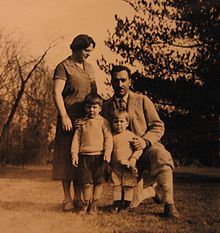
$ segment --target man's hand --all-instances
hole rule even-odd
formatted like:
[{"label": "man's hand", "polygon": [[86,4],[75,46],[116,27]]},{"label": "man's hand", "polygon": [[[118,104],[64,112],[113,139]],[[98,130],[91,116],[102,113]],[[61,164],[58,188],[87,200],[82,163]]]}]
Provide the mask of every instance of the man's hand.
[{"label": "man's hand", "polygon": [[134,140],[131,141],[131,145],[134,150],[141,150],[145,149],[147,145],[145,141],[145,140],[140,137],[136,137],[132,139]]},{"label": "man's hand", "polygon": [[120,159],[120,164],[128,168],[129,168],[130,164],[129,165],[129,160],[127,159],[122,159],[121,161]]},{"label": "man's hand", "polygon": [[72,157],[72,162],[73,166],[78,167],[78,157],[74,157],[76,156]]}]

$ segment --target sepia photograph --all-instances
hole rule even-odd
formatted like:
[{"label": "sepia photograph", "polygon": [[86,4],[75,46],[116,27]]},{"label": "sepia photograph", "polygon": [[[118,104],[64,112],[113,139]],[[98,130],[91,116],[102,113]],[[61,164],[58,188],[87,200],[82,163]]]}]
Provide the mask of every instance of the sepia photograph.
[{"label": "sepia photograph", "polygon": [[49,0],[0,0],[0,233],[220,233],[220,0]]}]

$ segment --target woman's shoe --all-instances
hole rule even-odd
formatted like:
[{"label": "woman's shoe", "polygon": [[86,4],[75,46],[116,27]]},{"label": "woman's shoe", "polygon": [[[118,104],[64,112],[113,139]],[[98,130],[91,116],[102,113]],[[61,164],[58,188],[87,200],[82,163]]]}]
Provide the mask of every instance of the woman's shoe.
[{"label": "woman's shoe", "polygon": [[63,211],[65,212],[69,212],[73,210],[74,208],[73,204],[71,200],[67,200],[69,201],[63,201]]}]

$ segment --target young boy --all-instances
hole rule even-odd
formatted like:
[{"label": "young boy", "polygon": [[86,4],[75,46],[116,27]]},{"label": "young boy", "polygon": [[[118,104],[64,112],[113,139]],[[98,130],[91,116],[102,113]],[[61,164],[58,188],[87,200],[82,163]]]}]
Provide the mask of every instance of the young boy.
[{"label": "young boy", "polygon": [[71,149],[72,157],[72,161],[73,165],[77,167],[77,178],[82,188],[83,197],[84,201],[84,205],[80,212],[83,213],[89,212],[90,214],[97,213],[97,202],[100,198],[102,191],[102,184],[104,180],[103,170],[103,161],[109,162],[111,158],[111,154],[113,146],[113,142],[112,137],[110,126],[107,120],[100,116],[103,101],[101,97],[97,94],[90,94],[86,96],[84,103],[85,105],[86,116],[83,124],[76,129],[73,139]]},{"label": "young boy", "polygon": [[113,112],[112,119],[113,141],[113,149],[112,156],[111,160],[112,172],[111,176],[114,187],[113,188],[113,193],[114,203],[112,212],[116,213],[122,210],[128,210],[128,209],[133,198],[133,194],[134,188],[137,183],[137,172],[136,163],[137,159],[141,156],[143,150],[134,151],[131,146],[131,143],[136,136],[136,135],[131,132],[127,129],[129,120],[128,113],[123,110],[117,110]]}]

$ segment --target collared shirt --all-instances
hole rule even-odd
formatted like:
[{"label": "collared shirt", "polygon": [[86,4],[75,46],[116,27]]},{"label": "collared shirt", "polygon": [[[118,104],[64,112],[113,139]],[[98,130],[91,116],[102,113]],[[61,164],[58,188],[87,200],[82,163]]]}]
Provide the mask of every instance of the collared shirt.
[{"label": "collared shirt", "polygon": [[126,110],[127,108],[128,97],[129,93],[127,93],[123,98],[119,98],[115,96],[114,97],[115,102],[117,109]]}]

